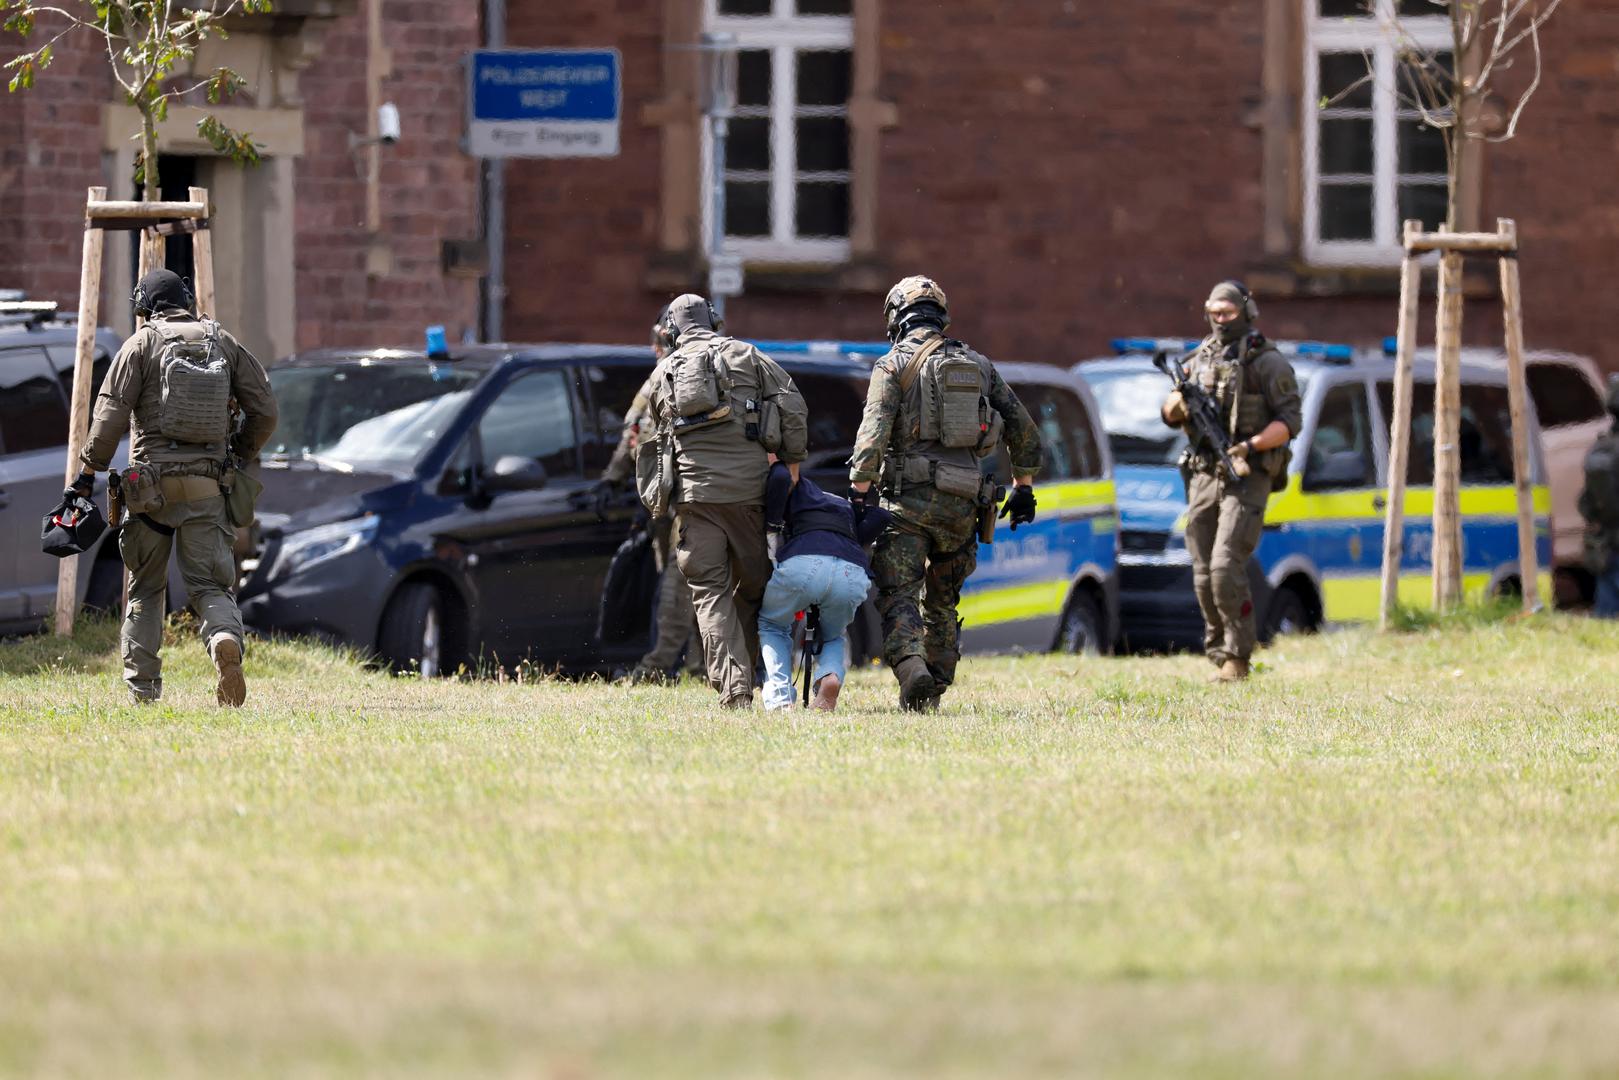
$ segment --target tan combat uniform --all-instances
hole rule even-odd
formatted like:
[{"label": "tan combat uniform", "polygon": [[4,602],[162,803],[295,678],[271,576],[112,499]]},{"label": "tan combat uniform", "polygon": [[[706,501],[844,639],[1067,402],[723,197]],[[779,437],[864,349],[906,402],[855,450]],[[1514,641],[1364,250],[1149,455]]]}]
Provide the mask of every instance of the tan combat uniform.
[{"label": "tan combat uniform", "polygon": [[[675,418],[671,366],[692,354],[716,348],[715,363],[730,381],[731,416],[724,422],[682,434],[659,434],[673,439],[676,474],[672,496],[678,532],[675,563],[690,585],[710,684],[726,704],[750,703],[758,651],[757,613],[771,570],[765,536],[763,502],[769,463],[764,445],[746,437],[744,401],[773,404],[780,421],[779,460],[788,465],[804,461],[807,448],[807,409],[791,378],[780,366],[752,346],[698,327],[681,332],[679,344],[654,370],[650,408],[661,433],[669,432]],[[644,445],[637,453],[657,452],[653,446]]]},{"label": "tan combat uniform", "polygon": [[[919,351],[940,333],[921,326],[900,339],[874,367],[850,465],[851,482],[880,481],[884,506],[895,518],[876,543],[872,562],[884,632],[884,660],[893,669],[908,657],[923,657],[939,689],[952,684],[959,657],[959,625],[956,613],[963,584],[976,567],[978,502],[972,497],[939,490],[936,480],[941,465],[980,474],[980,456],[973,448],[948,448],[936,441],[922,441],[920,430],[924,379],[917,377],[902,391],[902,374]],[[940,359],[957,352],[978,361],[982,393],[1005,425],[1001,439],[1006,444],[1015,476],[1033,476],[1042,466],[1042,452],[1036,427],[1024,407],[987,358],[953,340],[938,349]]]},{"label": "tan combat uniform", "polygon": [[[697,625],[690,587],[671,556],[678,538],[672,512],[649,524],[660,579],[657,617],[653,632],[652,648],[636,664],[636,676],[659,677],[668,672],[685,654],[685,672],[695,675],[702,672],[701,635]],[[654,423],[647,414],[653,385],[650,375],[637,393],[625,417],[621,438],[602,476],[608,483],[621,484],[633,478],[635,449],[644,426],[649,433]]]},{"label": "tan combat uniform", "polygon": [[[1247,568],[1262,533],[1265,509],[1274,483],[1284,476],[1289,453],[1285,447],[1250,454],[1251,473],[1247,478],[1225,477],[1212,447],[1189,446],[1182,467],[1189,470],[1186,544],[1192,560],[1194,587],[1205,625],[1205,653],[1217,667],[1232,659],[1247,663],[1258,637]],[[1291,437],[1296,437],[1302,424],[1300,396],[1293,368],[1275,347],[1255,333],[1233,346],[1222,345],[1216,335],[1204,340],[1190,363],[1186,377],[1214,396],[1232,444],[1258,434],[1276,419],[1285,422]]]},{"label": "tan combat uniform", "polygon": [[219,482],[228,451],[244,461],[254,458],[275,429],[277,409],[263,366],[223,329],[218,331],[219,348],[231,371],[231,394],[244,419],[235,437],[221,429],[217,442],[184,445],[166,437],[160,429],[162,390],[162,330],[196,342],[206,336],[205,324],[187,313],[170,310],[158,314],[124,343],[105,378],[96,401],[89,438],[80,457],[85,469],[106,471],[121,439],[129,433],[131,467],[158,470],[164,506],[128,520],[119,535],[119,549],[130,576],[129,604],[120,634],[125,680],[138,700],[155,700],[161,694],[161,648],[166,577],[171,549],[177,549],[180,571],[193,606],[201,619],[201,636],[211,651],[221,634],[243,646],[243,625],[231,588],[235,585],[234,531],[227,518]]}]

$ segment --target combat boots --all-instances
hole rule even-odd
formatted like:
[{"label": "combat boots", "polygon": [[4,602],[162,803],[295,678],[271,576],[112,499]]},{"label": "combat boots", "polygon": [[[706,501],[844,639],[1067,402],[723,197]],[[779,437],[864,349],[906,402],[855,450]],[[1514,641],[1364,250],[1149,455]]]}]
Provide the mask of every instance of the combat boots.
[{"label": "combat boots", "polygon": [[923,657],[911,656],[902,660],[894,669],[900,687],[900,709],[907,711],[930,711],[937,708],[938,690],[934,677]]},{"label": "combat boots", "polygon": [[1247,679],[1250,674],[1250,666],[1249,661],[1229,656],[1224,662],[1221,667],[1209,676],[1209,682],[1218,684],[1238,682]]},{"label": "combat boots", "polygon": [[219,677],[216,686],[216,699],[218,704],[231,707],[241,707],[245,701],[247,691],[242,666],[242,646],[232,637],[222,634],[215,637],[210,652]]}]

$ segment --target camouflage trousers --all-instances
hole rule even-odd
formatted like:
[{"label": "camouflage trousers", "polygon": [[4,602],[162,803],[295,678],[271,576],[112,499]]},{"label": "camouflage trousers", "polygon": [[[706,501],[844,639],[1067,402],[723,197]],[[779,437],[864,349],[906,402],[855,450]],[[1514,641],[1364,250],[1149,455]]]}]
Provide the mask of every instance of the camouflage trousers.
[{"label": "camouflage trousers", "polygon": [[1268,474],[1257,472],[1243,480],[1225,483],[1211,473],[1193,473],[1188,486],[1186,544],[1192,560],[1194,589],[1205,624],[1205,654],[1218,666],[1228,659],[1249,660],[1258,637],[1247,568],[1260,539],[1271,482]]},{"label": "camouflage trousers", "polygon": [[135,516],[129,519],[118,536],[120,554],[129,573],[129,601],[122,628],[121,643],[125,679],[131,693],[140,700],[157,700],[162,688],[160,649],[164,629],[166,579],[171,551],[177,552],[178,564],[191,604],[201,619],[201,637],[211,651],[216,636],[224,634],[243,646],[243,623],[231,590],[235,583],[234,532],[225,515],[222,495],[186,501],[171,501],[147,517],[173,531],[166,535]]},{"label": "camouflage trousers", "polygon": [[883,659],[892,670],[907,657],[923,657],[940,688],[952,684],[960,655],[957,609],[963,584],[977,567],[976,507],[970,500],[922,486],[903,489],[899,498],[883,504],[895,517],[877,541],[872,562],[884,635]]}]

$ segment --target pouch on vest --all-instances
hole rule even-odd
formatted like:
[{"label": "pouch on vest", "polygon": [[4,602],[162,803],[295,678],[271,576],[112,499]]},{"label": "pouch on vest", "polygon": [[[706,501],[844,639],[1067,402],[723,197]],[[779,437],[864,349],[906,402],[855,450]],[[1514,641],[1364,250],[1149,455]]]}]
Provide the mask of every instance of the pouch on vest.
[{"label": "pouch on vest", "polygon": [[716,368],[713,349],[705,348],[699,352],[677,353],[670,359],[669,374],[674,429],[678,432],[694,431],[723,422],[731,416],[732,410]]},{"label": "pouch on vest", "polygon": [[223,444],[229,433],[229,402],[231,394],[231,374],[228,362],[219,347],[217,322],[205,321],[205,339],[192,341],[160,329],[163,344],[159,359],[161,378],[161,396],[159,430],[163,437],[174,442],[194,445]]},{"label": "pouch on vest", "polygon": [[161,472],[156,466],[142,463],[130,466],[121,472],[124,513],[129,516],[155,513],[167,504],[161,489]]},{"label": "pouch on vest", "polygon": [[938,491],[976,501],[983,483],[982,473],[977,468],[958,465],[947,462],[937,462],[934,467],[933,484]]},{"label": "pouch on vest", "polygon": [[982,423],[982,432],[978,443],[974,450],[975,456],[981,459],[991,456],[998,448],[1004,433],[1004,420],[999,411],[990,406],[988,399],[984,398],[980,400],[985,418]]},{"label": "pouch on vest", "polygon": [[640,444],[635,457],[637,492],[643,504],[654,519],[661,519],[668,509],[676,475],[673,437],[660,429]]},{"label": "pouch on vest", "polygon": [[959,348],[934,352],[924,367],[922,384],[923,400],[920,437],[924,441],[935,441],[948,448],[977,448],[986,431],[988,405],[982,393],[982,372],[978,362]]},{"label": "pouch on vest", "polygon": [[782,436],[780,410],[775,401],[767,399],[759,404],[759,443],[767,452],[775,453],[781,448]]},{"label": "pouch on vest", "polygon": [[234,526],[239,528],[249,526],[253,520],[257,500],[263,489],[263,483],[233,463],[228,465],[220,480],[227,519]]},{"label": "pouch on vest", "polygon": [[1284,491],[1288,484],[1288,470],[1293,455],[1292,446],[1288,444],[1267,452],[1270,460],[1271,493],[1279,493]]}]

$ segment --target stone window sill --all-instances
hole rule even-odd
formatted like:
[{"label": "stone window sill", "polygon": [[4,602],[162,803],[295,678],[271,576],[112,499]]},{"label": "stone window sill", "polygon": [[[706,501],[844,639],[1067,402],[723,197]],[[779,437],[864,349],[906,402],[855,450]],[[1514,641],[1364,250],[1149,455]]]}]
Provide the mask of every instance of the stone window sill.
[{"label": "stone window sill", "polygon": [[[746,268],[745,283],[748,293],[855,293],[881,295],[892,285],[891,273],[884,260],[877,258],[857,258],[849,262],[835,265],[771,264],[749,264]],[[706,291],[706,262],[696,254],[682,252],[661,252],[649,259],[644,278],[647,289],[660,292]]]},{"label": "stone window sill", "polygon": [[[1260,298],[1289,299],[1376,297],[1398,298],[1400,290],[1399,267],[1314,267],[1295,261],[1284,263],[1266,263],[1249,267],[1244,281]],[[1471,259],[1464,264],[1463,296],[1470,299],[1493,299],[1500,295],[1499,277],[1495,260]],[[1434,293],[1436,267],[1425,262],[1422,272],[1425,297]]]}]

